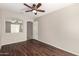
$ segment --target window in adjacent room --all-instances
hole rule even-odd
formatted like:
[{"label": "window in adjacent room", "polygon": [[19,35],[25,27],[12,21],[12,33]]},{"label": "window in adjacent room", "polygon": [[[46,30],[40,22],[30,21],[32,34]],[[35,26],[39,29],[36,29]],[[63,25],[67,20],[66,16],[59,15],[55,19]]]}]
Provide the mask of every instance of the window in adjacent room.
[{"label": "window in adjacent room", "polygon": [[5,27],[6,33],[16,33],[23,32],[23,24],[21,20],[16,20],[15,22],[13,21],[6,21],[5,23]]},{"label": "window in adjacent room", "polygon": [[16,33],[20,32],[20,24],[11,24],[11,33]]}]

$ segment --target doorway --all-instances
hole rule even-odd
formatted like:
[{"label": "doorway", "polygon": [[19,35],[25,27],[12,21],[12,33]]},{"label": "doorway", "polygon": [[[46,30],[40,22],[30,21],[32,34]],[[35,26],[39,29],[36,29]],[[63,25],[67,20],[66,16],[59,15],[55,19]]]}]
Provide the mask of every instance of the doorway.
[{"label": "doorway", "polygon": [[27,24],[27,41],[29,39],[33,39],[33,22],[32,21],[28,21]]}]

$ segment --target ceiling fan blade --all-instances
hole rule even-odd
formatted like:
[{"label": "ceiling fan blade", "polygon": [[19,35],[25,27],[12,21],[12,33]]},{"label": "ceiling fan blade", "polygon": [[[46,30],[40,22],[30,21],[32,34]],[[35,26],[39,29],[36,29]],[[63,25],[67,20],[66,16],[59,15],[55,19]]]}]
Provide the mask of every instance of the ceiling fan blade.
[{"label": "ceiling fan blade", "polygon": [[37,7],[37,10],[41,5],[41,3],[38,3],[36,7]]},{"label": "ceiling fan blade", "polygon": [[33,10],[27,10],[29,11],[24,11],[27,12],[31,12]]},{"label": "ceiling fan blade", "polygon": [[32,9],[33,8],[25,3],[24,4],[24,5]]},{"label": "ceiling fan blade", "polygon": [[36,10],[40,12],[45,12],[45,10]]}]

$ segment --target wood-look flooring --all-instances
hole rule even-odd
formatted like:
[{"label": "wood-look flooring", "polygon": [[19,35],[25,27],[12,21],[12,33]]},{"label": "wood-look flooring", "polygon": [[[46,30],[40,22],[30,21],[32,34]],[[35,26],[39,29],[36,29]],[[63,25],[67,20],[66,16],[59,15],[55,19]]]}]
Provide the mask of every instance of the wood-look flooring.
[{"label": "wood-look flooring", "polygon": [[2,46],[2,50],[1,50],[3,54],[0,55],[5,56],[76,56],[74,54],[67,52],[52,46],[41,42],[34,39],[31,39],[29,40],[17,43],[6,45]]}]

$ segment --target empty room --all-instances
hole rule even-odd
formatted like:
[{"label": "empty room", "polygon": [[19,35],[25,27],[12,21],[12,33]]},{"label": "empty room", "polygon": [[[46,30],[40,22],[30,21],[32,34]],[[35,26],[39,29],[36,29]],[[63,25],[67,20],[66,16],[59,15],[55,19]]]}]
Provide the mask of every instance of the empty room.
[{"label": "empty room", "polygon": [[73,4],[65,3],[60,4],[54,3],[56,4],[52,3],[0,3],[0,56],[78,56],[79,54],[79,46],[78,48],[79,40],[79,3],[71,3]]}]

